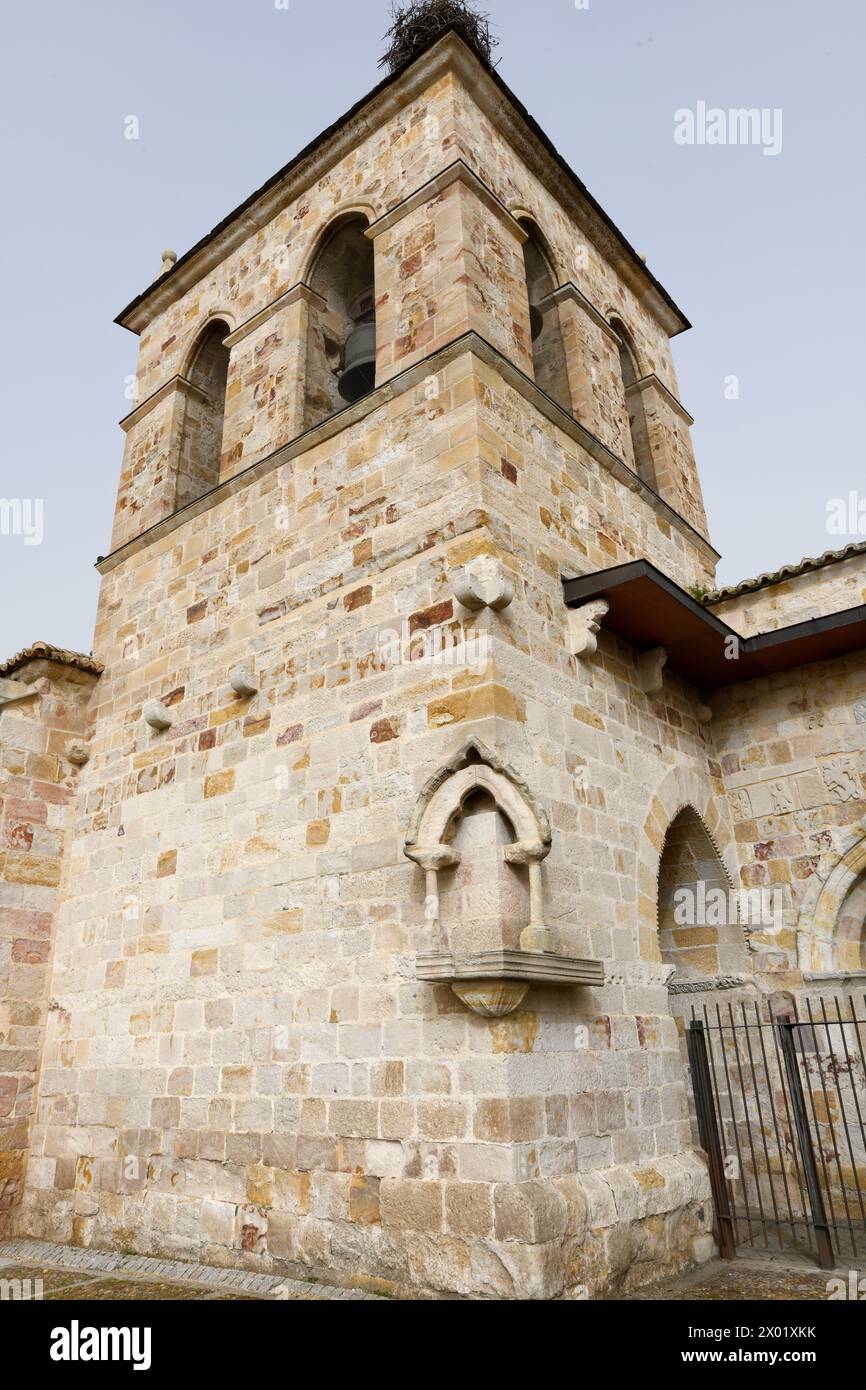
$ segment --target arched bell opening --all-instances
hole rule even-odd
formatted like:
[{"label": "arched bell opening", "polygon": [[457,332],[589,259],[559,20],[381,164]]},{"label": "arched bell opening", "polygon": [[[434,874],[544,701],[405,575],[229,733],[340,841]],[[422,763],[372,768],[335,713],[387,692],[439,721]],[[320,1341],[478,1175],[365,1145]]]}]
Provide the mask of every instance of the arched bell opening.
[{"label": "arched bell opening", "polygon": [[635,469],[640,479],[656,490],[657,481],[643,397],[638,385],[641,377],[636,349],[629,331],[621,321],[615,318],[609,321],[618,341],[621,377],[624,391]]},{"label": "arched bell opening", "polygon": [[311,428],[370,393],[376,385],[376,325],[373,244],[365,234],[368,224],[364,216],[352,215],[343,219],[327,233],[309,278],[309,286],[321,299],[310,307],[308,335],[305,404],[305,428]]},{"label": "arched bell opening", "polygon": [[553,296],[557,286],[551,260],[540,232],[530,220],[524,219],[520,222],[527,234],[523,249],[527,289],[529,301],[534,376],[537,386],[564,409],[571,412],[572,404],[564,340],[560,318],[560,309]]},{"label": "arched bell opening", "polygon": [[224,341],[231,331],[223,321],[213,321],[204,330],[193,352],[185,377],[192,389],[186,392],[178,464],[175,503],[176,509],[180,509],[208,492],[219,484],[230,351]]}]

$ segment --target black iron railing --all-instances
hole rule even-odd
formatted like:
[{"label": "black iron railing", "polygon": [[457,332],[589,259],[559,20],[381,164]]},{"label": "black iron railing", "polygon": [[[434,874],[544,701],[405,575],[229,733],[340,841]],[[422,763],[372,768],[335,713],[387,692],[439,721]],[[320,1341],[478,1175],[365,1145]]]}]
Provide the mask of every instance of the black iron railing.
[{"label": "black iron railing", "polygon": [[794,1248],[810,1253],[823,1268],[831,1268],[841,1260],[866,1257],[866,1058],[864,1051],[866,995],[860,1017],[854,999],[807,998],[784,1017],[762,1018],[759,1004],[704,1008],[700,1017],[693,1008],[687,1035],[697,1129],[709,1163],[721,1255],[731,1259],[737,1247]]}]

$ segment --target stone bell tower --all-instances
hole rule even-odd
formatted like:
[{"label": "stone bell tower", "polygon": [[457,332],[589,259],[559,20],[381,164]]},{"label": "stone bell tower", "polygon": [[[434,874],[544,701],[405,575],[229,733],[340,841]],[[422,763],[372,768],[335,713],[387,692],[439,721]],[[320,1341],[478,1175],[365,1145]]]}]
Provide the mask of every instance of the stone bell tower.
[{"label": "stone bell tower", "polygon": [[78,772],[53,923],[53,969],[19,1229],[33,1235],[267,1270],[313,1268],[405,1286],[492,1297],[548,1297],[650,1278],[691,1260],[709,1225],[705,1168],[691,1147],[682,1068],[651,916],[661,835],[647,787],[708,782],[706,729],[686,687],[652,672],[625,643],[599,629],[604,605],[569,613],[561,581],[646,559],[685,588],[711,582],[714,568],[685,410],[679,401],[669,341],[689,323],[491,65],[484,43],[454,17],[431,34],[418,30],[381,84],[151,284],[118,318],[142,343],[110,552],[102,561],[88,755]]}]

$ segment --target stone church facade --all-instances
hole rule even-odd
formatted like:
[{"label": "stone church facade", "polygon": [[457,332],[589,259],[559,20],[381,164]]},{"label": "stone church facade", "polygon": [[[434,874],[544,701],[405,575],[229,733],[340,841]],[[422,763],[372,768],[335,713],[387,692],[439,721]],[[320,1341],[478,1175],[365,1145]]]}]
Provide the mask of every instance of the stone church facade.
[{"label": "stone church facade", "polygon": [[[0,1232],[262,1270],[306,1270],[387,1287],[497,1298],[553,1298],[647,1282],[708,1256],[713,1218],[706,1164],[692,1134],[681,1040],[685,1002],[720,996],[766,1008],[776,994],[862,988],[866,910],[866,567],[860,546],[721,592],[670,343],[689,323],[482,55],[450,31],[383,83],[148,288],[118,319],[141,339],[135,408],[128,417],[111,552],[104,559],[92,658],[36,644],[0,669]],[[681,922],[674,905],[699,886],[773,909],[744,923]]]}]

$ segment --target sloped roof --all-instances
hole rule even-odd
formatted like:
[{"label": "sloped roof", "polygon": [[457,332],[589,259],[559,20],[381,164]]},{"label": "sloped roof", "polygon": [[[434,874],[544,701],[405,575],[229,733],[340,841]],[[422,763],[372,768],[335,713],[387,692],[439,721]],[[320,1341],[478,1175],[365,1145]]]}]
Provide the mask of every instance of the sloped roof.
[{"label": "sloped roof", "polygon": [[0,665],[0,677],[6,677],[30,662],[36,660],[47,660],[72,667],[99,676],[104,672],[104,665],[91,656],[59,648],[42,641],[38,641]]},{"label": "sloped roof", "polygon": [[736,585],[721,588],[704,596],[703,601],[706,606],[711,606],[730,599],[768,587],[861,555],[866,555],[866,542],[858,542],[836,551],[829,551],[817,558],[806,557],[797,564],[788,565],[772,573],[765,573],[755,578],[743,580]]}]

